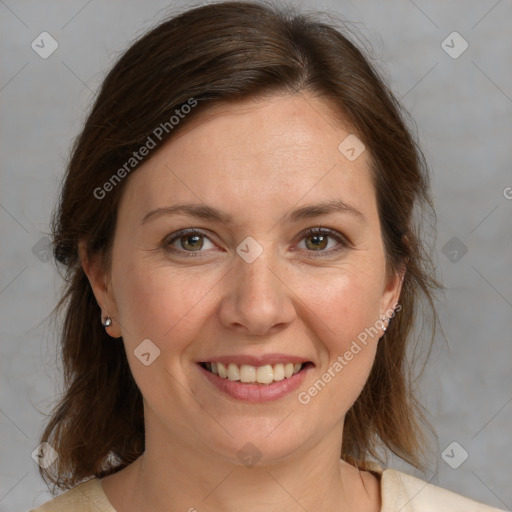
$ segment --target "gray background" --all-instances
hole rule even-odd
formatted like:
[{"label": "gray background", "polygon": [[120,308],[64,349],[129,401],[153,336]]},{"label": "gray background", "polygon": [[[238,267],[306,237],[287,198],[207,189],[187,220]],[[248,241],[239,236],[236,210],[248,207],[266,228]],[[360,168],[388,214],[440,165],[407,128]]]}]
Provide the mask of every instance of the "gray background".
[{"label": "gray background", "polygon": [[[381,70],[418,124],[419,135],[433,172],[433,186],[438,215],[438,237],[435,248],[439,269],[447,290],[439,308],[447,342],[440,339],[421,382],[421,393],[437,435],[429,473],[419,477],[507,511],[512,505],[510,428],[512,416],[511,342],[512,322],[512,199],[511,155],[512,151],[512,37],[510,31],[512,4],[510,0],[452,1],[309,1],[295,3],[311,9],[329,10],[350,20],[370,41]],[[30,454],[37,446],[44,419],[42,415],[60,391],[55,335],[46,318],[55,304],[61,281],[52,263],[44,261],[45,236],[72,139],[78,134],[86,110],[103,75],[131,40],[159,21],[175,5],[165,1],[26,1],[0,0],[1,187],[0,192],[1,260],[0,292],[1,330],[1,391],[0,404],[1,450],[0,511],[24,511],[50,498]],[[48,59],[42,59],[30,46],[42,31],[48,31],[60,46]],[[448,55],[440,43],[455,30],[460,33],[470,47],[456,59]],[[418,474],[395,459],[390,461],[396,468]],[[464,450],[470,455],[456,470],[449,466],[463,458]],[[459,41],[448,39],[453,52],[461,48]],[[456,440],[456,447],[443,458],[443,450]],[[39,242],[42,251],[32,250]]]}]

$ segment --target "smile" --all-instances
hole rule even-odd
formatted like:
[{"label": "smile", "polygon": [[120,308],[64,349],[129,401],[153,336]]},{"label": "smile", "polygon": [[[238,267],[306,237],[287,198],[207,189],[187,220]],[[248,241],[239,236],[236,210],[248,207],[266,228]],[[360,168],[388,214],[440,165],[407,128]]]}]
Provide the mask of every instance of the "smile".
[{"label": "smile", "polygon": [[213,361],[207,361],[197,362],[197,368],[214,390],[237,401],[259,403],[275,401],[293,393],[304,382],[309,372],[316,366],[310,361],[301,362],[300,358],[283,354],[268,354],[262,357],[246,356],[222,356]]},{"label": "smile", "polygon": [[300,371],[307,363],[280,363],[272,365],[268,364],[259,366],[244,364],[207,362],[205,363],[200,363],[202,367],[221,378],[244,383],[270,384],[274,382],[278,382],[291,377]]}]

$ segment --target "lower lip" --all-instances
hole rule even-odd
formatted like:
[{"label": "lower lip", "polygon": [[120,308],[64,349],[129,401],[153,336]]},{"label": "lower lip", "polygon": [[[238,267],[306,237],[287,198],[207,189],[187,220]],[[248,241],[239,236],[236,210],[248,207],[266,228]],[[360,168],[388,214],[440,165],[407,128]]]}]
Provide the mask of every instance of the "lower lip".
[{"label": "lower lip", "polygon": [[310,365],[291,377],[270,384],[242,383],[239,381],[232,381],[227,378],[222,378],[203,368],[200,364],[197,365],[203,374],[217,389],[235,399],[246,402],[259,403],[275,401],[291,393],[299,387],[303,382],[307,373],[311,369]]}]

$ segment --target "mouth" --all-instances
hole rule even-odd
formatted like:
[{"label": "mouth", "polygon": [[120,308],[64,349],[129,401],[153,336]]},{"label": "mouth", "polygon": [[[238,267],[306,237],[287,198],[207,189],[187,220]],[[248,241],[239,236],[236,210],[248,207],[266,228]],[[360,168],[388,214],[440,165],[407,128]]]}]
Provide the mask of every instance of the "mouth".
[{"label": "mouth", "polygon": [[253,384],[269,385],[289,379],[313,366],[313,363],[309,361],[303,362],[288,362],[255,366],[247,364],[240,364],[224,362],[200,362],[199,364],[203,369],[220,378],[244,384]]}]

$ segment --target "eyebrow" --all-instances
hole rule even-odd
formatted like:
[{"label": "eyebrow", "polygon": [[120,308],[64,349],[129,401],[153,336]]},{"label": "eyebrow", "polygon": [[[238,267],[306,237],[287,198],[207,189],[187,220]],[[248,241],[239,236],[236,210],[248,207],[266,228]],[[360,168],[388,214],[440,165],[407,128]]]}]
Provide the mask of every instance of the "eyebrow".
[{"label": "eyebrow", "polygon": [[[144,224],[151,219],[157,218],[162,216],[177,215],[181,214],[200,219],[215,221],[228,225],[233,223],[233,217],[227,213],[210,206],[198,204],[186,203],[182,203],[167,207],[163,207],[152,210],[146,213],[142,219],[141,224]],[[345,213],[353,215],[362,221],[366,222],[365,216],[353,206],[341,200],[334,200],[315,204],[310,204],[287,213],[282,219],[286,222],[295,222],[334,213]]]}]

